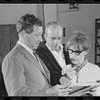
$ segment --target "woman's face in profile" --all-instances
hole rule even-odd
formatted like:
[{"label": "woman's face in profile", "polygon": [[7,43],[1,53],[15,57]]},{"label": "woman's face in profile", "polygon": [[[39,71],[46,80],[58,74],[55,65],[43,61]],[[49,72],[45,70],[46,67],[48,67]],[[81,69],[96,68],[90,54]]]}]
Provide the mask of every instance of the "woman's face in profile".
[{"label": "woman's face in profile", "polygon": [[72,45],[68,48],[68,50],[70,59],[72,63],[73,64],[77,65],[81,65],[83,63],[87,53],[85,50],[78,50],[78,48]]}]

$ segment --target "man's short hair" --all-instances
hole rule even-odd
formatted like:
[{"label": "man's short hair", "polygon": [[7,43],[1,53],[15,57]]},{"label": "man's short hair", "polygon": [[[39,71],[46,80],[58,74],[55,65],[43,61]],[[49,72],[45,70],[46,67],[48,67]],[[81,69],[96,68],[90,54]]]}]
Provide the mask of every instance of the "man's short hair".
[{"label": "man's short hair", "polygon": [[16,25],[16,29],[19,34],[22,30],[25,30],[27,34],[28,32],[28,34],[34,31],[33,29],[35,29],[32,27],[37,26],[42,26],[42,21],[38,18],[31,14],[27,14],[23,16],[19,19],[19,20]]},{"label": "man's short hair", "polygon": [[47,23],[47,25],[45,29],[45,33],[47,33],[47,31],[50,26],[54,26],[55,29],[58,25],[62,27],[59,23],[55,21],[50,21],[52,22]]},{"label": "man's short hair", "polygon": [[90,43],[87,35],[85,35],[87,34],[80,31],[74,31],[74,33],[71,38],[66,44],[65,48],[67,49],[71,46],[73,46],[79,50],[89,50],[90,46]]}]

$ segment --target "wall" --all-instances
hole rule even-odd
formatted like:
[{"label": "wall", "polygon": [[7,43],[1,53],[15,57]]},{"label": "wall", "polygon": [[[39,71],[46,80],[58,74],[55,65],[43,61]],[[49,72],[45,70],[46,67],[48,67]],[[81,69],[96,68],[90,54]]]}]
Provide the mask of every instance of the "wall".
[{"label": "wall", "polygon": [[66,31],[66,37],[64,37],[62,42],[65,43],[66,43],[69,38],[74,30],[80,30],[88,34],[88,35],[90,39],[90,41],[92,45],[91,44],[91,49],[88,55],[88,60],[93,63],[94,63],[95,55],[95,20],[96,18],[100,18],[100,4],[79,4],[79,11],[74,11],[70,12],[68,11],[69,9],[69,4],[58,4],[58,15],[59,23],[63,25],[62,26],[66,28],[65,33]]},{"label": "wall", "polygon": [[[33,14],[37,16],[42,20],[45,21],[45,26],[48,22],[52,21],[56,21],[57,19],[57,13],[56,4],[43,4],[45,5],[41,4],[0,4],[0,24],[14,24],[19,20],[20,16],[25,15],[23,14],[29,13]],[[43,12],[44,10],[44,15],[43,16]],[[45,19],[43,18],[44,16],[45,18]],[[43,8],[44,6],[44,9]]]},{"label": "wall", "polygon": [[[90,39],[91,45],[92,43],[91,49],[88,55],[88,57],[89,61],[94,63],[95,55],[95,18],[100,18],[100,4],[79,4],[79,11],[76,11],[68,12],[69,6],[69,4],[44,4],[44,14],[45,20],[44,18],[45,24],[45,26],[48,22],[53,21],[59,21],[59,22],[62,26],[66,28],[65,33],[66,31],[66,37],[64,37],[62,43],[66,43],[69,38],[74,30],[79,30],[83,31],[87,33]],[[0,24],[14,24],[18,21],[19,17],[27,13],[32,13],[37,16],[41,19],[43,19],[42,10],[43,5],[42,4],[38,4],[38,7],[37,4],[0,4]]]},{"label": "wall", "polygon": [[48,22],[53,21],[57,21],[57,9],[56,5],[58,4],[44,4],[44,12],[45,22],[45,26]]},{"label": "wall", "polygon": [[41,19],[43,22],[44,18],[43,19],[44,16],[43,15],[44,7],[43,9],[43,4],[37,4],[37,17]]},{"label": "wall", "polygon": [[36,4],[0,4],[0,25],[3,24],[14,24],[18,21],[21,16],[27,14],[25,13],[30,13],[36,15],[37,17],[37,8]]}]

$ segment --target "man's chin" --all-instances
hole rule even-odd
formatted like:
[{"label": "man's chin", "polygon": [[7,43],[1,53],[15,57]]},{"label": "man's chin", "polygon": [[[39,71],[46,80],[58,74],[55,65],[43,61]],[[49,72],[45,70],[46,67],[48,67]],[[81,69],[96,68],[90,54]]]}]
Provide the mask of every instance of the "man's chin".
[{"label": "man's chin", "polygon": [[35,50],[39,48],[37,47],[39,46],[35,47]]},{"label": "man's chin", "polygon": [[32,49],[35,50],[40,46],[36,46]]}]

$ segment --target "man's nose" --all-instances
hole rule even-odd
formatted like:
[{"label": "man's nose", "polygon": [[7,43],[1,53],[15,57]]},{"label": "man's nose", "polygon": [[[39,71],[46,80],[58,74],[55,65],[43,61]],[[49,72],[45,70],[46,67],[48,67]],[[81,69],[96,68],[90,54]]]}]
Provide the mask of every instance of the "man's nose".
[{"label": "man's nose", "polygon": [[54,43],[57,44],[58,42],[57,38],[56,40],[55,38]]}]

